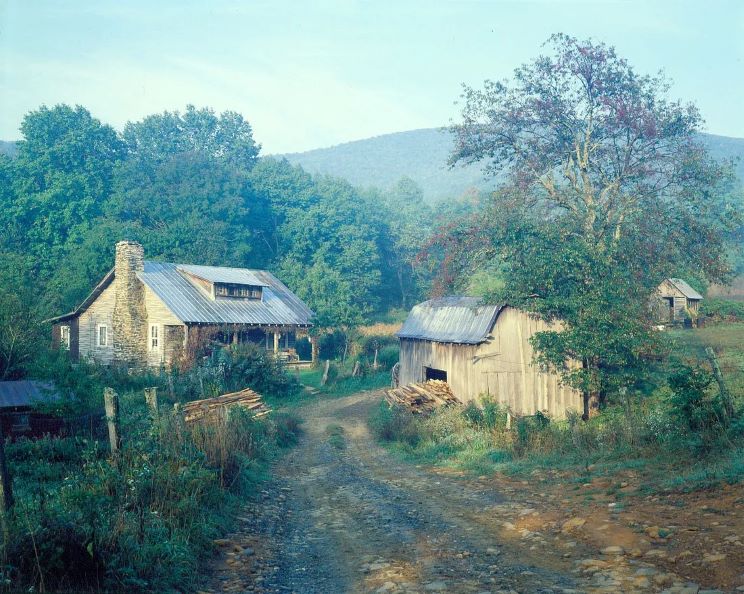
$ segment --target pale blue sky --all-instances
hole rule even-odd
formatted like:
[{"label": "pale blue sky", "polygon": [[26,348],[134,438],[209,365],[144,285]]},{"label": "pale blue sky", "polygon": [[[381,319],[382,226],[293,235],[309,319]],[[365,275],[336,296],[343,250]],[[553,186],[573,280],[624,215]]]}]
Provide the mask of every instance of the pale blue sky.
[{"label": "pale blue sky", "polygon": [[250,122],[265,153],[299,151],[395,131],[444,125],[457,117],[456,101],[462,81],[477,86],[484,78],[501,78],[540,52],[540,45],[555,31],[612,43],[641,72],[653,73],[662,67],[675,82],[671,94],[698,103],[711,133],[744,137],[744,0],[651,0],[389,1],[328,0],[313,2],[269,1],[59,0],[0,0],[0,139],[19,139],[18,127],[24,114],[42,104],[81,103],[100,119],[120,129],[126,121],[168,109],[182,109],[187,104],[240,111]]}]

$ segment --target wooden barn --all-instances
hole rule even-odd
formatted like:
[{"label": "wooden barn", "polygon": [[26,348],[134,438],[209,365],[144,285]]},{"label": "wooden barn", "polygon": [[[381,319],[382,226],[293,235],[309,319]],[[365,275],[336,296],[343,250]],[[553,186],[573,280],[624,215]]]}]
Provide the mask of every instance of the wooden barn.
[{"label": "wooden barn", "polygon": [[658,305],[658,321],[665,323],[671,323],[683,321],[686,317],[686,312],[690,312],[691,315],[696,316],[703,297],[686,282],[678,278],[668,278],[661,283],[657,289]]},{"label": "wooden barn", "polygon": [[29,380],[19,380],[17,381],[0,381],[0,423],[2,423],[3,435],[13,440],[21,437],[34,438],[49,434],[56,435],[62,432],[64,425],[63,420],[56,415],[39,409],[39,405],[53,404],[59,400],[59,395],[53,384]]},{"label": "wooden barn", "polygon": [[456,296],[429,300],[414,307],[397,335],[400,340],[400,359],[399,384],[404,385],[433,379],[446,381],[456,397],[462,401],[476,401],[484,395],[510,408],[513,413],[528,415],[541,411],[562,419],[568,409],[582,411],[582,400],[579,392],[561,384],[556,374],[547,372],[532,363],[533,351],[528,339],[537,332],[549,329],[548,325],[513,307],[502,305],[483,304],[477,298]]},{"label": "wooden barn", "polygon": [[116,244],[115,266],[75,310],[51,320],[53,344],[68,350],[73,360],[90,359],[105,364],[122,364],[134,368],[155,367],[171,363],[196,337],[209,335],[225,344],[255,343],[282,357],[292,357],[297,336],[306,336],[314,313],[276,277],[264,270],[165,263],[145,260],[143,247],[137,242],[123,241]]}]

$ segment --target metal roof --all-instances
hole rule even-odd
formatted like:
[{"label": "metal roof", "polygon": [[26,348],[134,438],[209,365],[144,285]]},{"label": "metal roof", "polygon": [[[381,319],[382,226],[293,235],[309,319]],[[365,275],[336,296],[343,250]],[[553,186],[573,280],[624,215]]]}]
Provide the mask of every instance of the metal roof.
[{"label": "metal roof", "polygon": [[25,380],[18,381],[4,381],[0,382],[0,408],[30,407],[34,404],[59,400],[59,395],[53,384],[44,382]]},{"label": "metal roof", "polygon": [[[269,272],[260,270],[245,270],[245,279],[249,276],[256,279],[256,284],[264,287],[262,300],[221,298],[213,299],[184,276],[178,269],[198,269],[214,278],[231,278],[234,272],[242,269],[197,266],[185,266],[169,263],[145,261],[144,272],[138,272],[138,278],[153,291],[172,313],[184,323],[269,325],[296,325],[307,326],[311,325],[312,311],[280,281]],[[237,282],[235,281],[214,281],[218,282]]]},{"label": "metal roof", "polygon": [[222,283],[239,284],[255,286],[269,286],[264,280],[260,279],[254,270],[238,268],[205,266],[199,265],[178,265],[177,269],[188,273],[210,282],[217,283]]},{"label": "metal roof", "polygon": [[483,304],[478,298],[453,296],[426,301],[413,307],[397,336],[401,338],[409,338],[448,343],[477,344],[484,342],[490,333],[497,318],[504,305]]},{"label": "metal roof", "polygon": [[692,288],[687,282],[681,279],[677,278],[669,278],[668,281],[674,285],[686,298],[691,299],[698,300],[702,300],[703,296]]}]

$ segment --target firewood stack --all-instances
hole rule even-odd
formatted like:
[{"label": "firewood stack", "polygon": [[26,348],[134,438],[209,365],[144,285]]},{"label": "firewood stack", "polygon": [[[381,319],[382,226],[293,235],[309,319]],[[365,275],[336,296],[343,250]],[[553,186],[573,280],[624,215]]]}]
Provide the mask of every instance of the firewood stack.
[{"label": "firewood stack", "polygon": [[442,406],[462,404],[454,395],[446,382],[438,380],[430,380],[422,383],[411,384],[386,391],[386,400],[391,405],[405,406],[412,414],[427,414]]},{"label": "firewood stack", "polygon": [[231,408],[235,406],[239,406],[252,412],[255,417],[262,417],[272,411],[263,402],[261,396],[257,393],[250,389],[245,389],[238,392],[230,393],[217,397],[189,402],[184,404],[182,408],[185,422],[190,423],[207,418],[215,418],[224,413]]}]

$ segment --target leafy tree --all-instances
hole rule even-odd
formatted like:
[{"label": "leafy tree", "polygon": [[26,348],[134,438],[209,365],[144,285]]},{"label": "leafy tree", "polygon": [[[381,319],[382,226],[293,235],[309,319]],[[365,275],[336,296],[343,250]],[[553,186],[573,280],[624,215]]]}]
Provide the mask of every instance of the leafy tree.
[{"label": "leafy tree", "polygon": [[117,180],[110,204],[109,219],[120,228],[119,236],[139,239],[145,246],[147,253],[169,261],[202,263],[206,264],[261,267],[267,263],[267,250],[255,237],[256,229],[261,226],[264,218],[265,206],[253,193],[244,175],[212,157],[197,153],[187,153],[153,164],[143,165],[139,160],[130,160],[117,171]]},{"label": "leafy tree", "polygon": [[42,107],[26,115],[21,126],[23,140],[19,142],[17,156],[11,163],[4,161],[2,165],[3,175],[12,179],[12,197],[6,193],[2,198],[9,203],[0,216],[0,223],[8,232],[3,241],[5,249],[32,254],[36,273],[42,281],[49,278],[83,235],[90,230],[94,220],[103,213],[103,205],[111,190],[114,168],[125,156],[124,145],[111,127],[103,124],[82,107],[59,105],[52,108]]},{"label": "leafy tree", "polygon": [[386,197],[387,212],[386,214],[390,237],[387,262],[389,266],[395,273],[396,287],[399,297],[398,305],[405,310],[411,305],[411,301],[420,297],[425,283],[425,277],[418,261],[418,256],[432,232],[432,208],[424,201],[422,189],[410,178],[402,177]]},{"label": "leafy tree", "polygon": [[183,114],[177,111],[151,115],[138,122],[129,122],[126,126],[123,135],[132,157],[150,164],[158,164],[175,156],[190,153],[198,153],[212,158],[246,173],[257,163],[260,146],[254,142],[251,125],[239,114],[231,111],[226,111],[217,116],[212,109],[206,108],[199,109],[189,104]]},{"label": "leafy tree", "polygon": [[734,204],[721,199],[731,169],[712,162],[696,137],[702,119],[694,106],[667,99],[668,84],[662,76],[641,76],[609,46],[556,34],[548,40],[552,51],[517,69],[511,82],[486,82],[482,91],[465,87],[463,121],[452,129],[458,138],[451,163],[485,162],[487,172],[504,180],[486,215],[461,232],[457,242],[469,266],[496,259],[504,276],[504,287],[496,296],[563,327],[538,334],[534,339],[539,361],[559,370],[567,383],[583,391],[587,416],[590,398],[634,379],[629,372],[655,344],[646,305],[655,286],[673,272],[691,270],[713,281],[727,274],[725,234],[739,215]]}]

